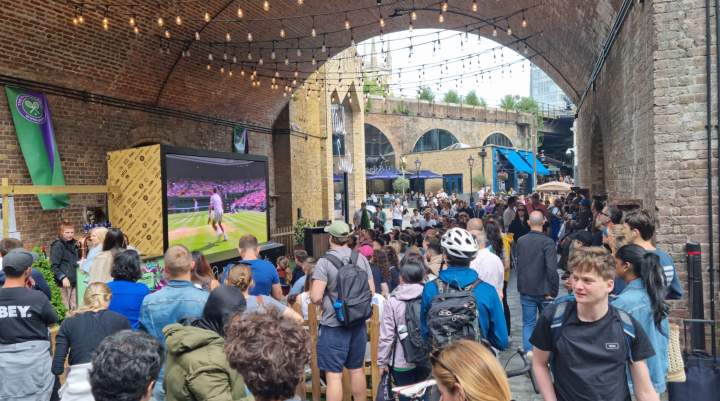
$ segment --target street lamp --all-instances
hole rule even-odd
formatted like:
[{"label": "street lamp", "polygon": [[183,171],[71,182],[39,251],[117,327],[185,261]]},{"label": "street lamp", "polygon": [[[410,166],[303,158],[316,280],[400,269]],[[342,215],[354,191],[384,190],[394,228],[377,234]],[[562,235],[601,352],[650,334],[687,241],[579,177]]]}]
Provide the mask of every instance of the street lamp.
[{"label": "street lamp", "polygon": [[472,196],[473,190],[473,185],[472,180],[473,182],[472,170],[475,160],[472,156],[473,155],[470,155],[467,160],[469,168],[470,176],[470,196]]},{"label": "street lamp", "polygon": [[416,158],[415,162],[416,172],[416,189],[415,187],[416,193],[416,199],[418,199],[418,207],[419,205],[419,200],[420,186],[419,175],[421,164],[420,158]]},{"label": "street lamp", "polygon": [[485,176],[485,159],[487,156],[487,152],[485,147],[483,146],[478,154],[480,156],[481,160],[481,167],[483,179],[483,185],[487,187],[487,184]]}]

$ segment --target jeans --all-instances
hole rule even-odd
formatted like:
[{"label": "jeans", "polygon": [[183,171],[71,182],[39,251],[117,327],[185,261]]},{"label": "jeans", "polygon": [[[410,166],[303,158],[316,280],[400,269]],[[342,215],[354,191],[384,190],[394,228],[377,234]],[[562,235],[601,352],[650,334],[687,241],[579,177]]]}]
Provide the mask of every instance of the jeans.
[{"label": "jeans", "polygon": [[544,296],[525,295],[521,294],[522,315],[523,325],[523,349],[526,353],[532,350],[532,345],[530,342],[530,338],[535,328],[538,314],[542,313],[545,306],[549,305],[552,301],[547,301]]}]

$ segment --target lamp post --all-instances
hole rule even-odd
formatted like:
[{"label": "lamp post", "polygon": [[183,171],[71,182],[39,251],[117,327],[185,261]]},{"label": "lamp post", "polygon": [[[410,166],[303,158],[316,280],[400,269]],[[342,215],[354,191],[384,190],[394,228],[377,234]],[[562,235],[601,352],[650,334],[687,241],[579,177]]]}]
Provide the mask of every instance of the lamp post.
[{"label": "lamp post", "polygon": [[467,160],[468,166],[469,166],[470,180],[470,195],[472,198],[473,190],[473,186],[472,179],[473,181],[472,171],[473,165],[475,161],[475,159],[470,155]]},{"label": "lamp post", "polygon": [[485,159],[487,156],[487,152],[485,147],[483,146],[478,154],[480,156],[481,160],[481,167],[483,179],[483,185],[487,187],[487,184],[485,174]]},{"label": "lamp post", "polygon": [[419,192],[420,187],[419,182],[419,175],[421,164],[421,162],[419,158],[416,158],[415,162],[416,172],[416,187],[415,189],[418,194]]}]

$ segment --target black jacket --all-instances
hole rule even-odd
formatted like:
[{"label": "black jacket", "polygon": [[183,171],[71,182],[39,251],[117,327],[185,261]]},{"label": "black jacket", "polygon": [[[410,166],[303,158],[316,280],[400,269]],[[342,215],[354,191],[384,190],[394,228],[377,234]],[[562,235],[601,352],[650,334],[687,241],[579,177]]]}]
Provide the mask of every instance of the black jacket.
[{"label": "black jacket", "polygon": [[557,256],[555,243],[551,238],[542,233],[532,231],[519,238],[512,250],[516,260],[518,291],[523,295],[540,296],[546,295],[557,296],[559,288],[559,278],[557,272]]},{"label": "black jacket", "polygon": [[60,238],[51,243],[50,256],[51,267],[55,277],[56,282],[60,284],[63,278],[67,277],[70,280],[72,287],[76,287],[77,264],[79,258],[77,244],[75,240],[67,241],[62,241]]}]

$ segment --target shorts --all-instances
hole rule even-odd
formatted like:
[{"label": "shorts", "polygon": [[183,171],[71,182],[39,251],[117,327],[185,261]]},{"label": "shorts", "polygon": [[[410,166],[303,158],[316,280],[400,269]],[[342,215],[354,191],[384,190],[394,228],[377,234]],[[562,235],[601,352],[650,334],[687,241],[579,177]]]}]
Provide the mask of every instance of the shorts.
[{"label": "shorts", "polygon": [[218,224],[222,222],[223,213],[224,212],[220,211],[212,210],[210,216],[212,222]]},{"label": "shorts", "polygon": [[333,373],[342,373],[344,367],[348,369],[358,369],[364,366],[367,341],[367,328],[365,324],[359,324],[351,328],[339,327],[320,326],[319,336],[317,344],[317,359],[319,369]]}]

